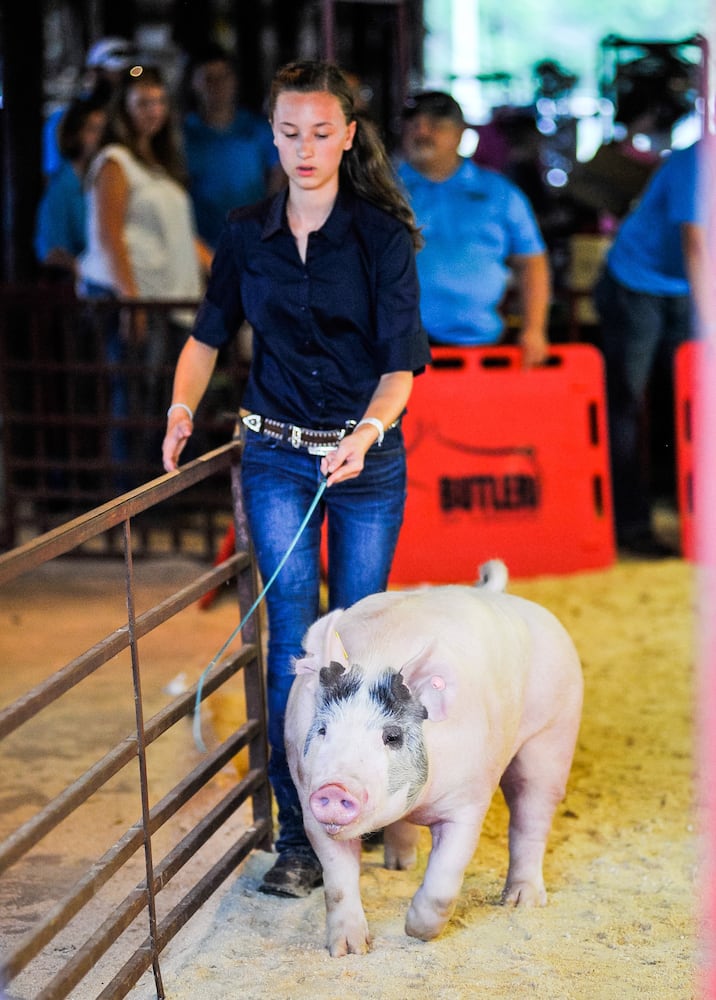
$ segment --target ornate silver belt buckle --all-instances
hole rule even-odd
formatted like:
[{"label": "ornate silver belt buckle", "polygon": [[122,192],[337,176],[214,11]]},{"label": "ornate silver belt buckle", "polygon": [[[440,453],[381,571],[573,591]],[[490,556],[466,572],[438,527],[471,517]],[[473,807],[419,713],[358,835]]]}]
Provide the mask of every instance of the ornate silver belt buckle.
[{"label": "ornate silver belt buckle", "polygon": [[248,428],[256,432],[261,432],[262,418],[260,415],[251,413],[246,415],[241,418],[243,424]]},{"label": "ornate silver belt buckle", "polygon": [[294,425],[291,426],[290,441],[291,445],[295,448],[299,448],[301,445],[301,440],[302,436],[301,432],[301,428]]}]

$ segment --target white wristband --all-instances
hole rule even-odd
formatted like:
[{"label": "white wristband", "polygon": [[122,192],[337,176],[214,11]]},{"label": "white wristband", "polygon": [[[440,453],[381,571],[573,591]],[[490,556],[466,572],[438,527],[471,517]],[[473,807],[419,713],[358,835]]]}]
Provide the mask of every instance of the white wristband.
[{"label": "white wristband", "polygon": [[179,408],[183,410],[188,414],[189,418],[193,423],[194,419],[194,415],[190,407],[186,404],[179,402],[171,404],[167,411],[167,417],[168,419],[173,410]]},{"label": "white wristband", "polygon": [[378,418],[372,417],[365,417],[356,424],[355,431],[362,425],[371,425],[376,429],[378,433],[377,443],[379,446],[382,442],[384,437],[384,425]]}]

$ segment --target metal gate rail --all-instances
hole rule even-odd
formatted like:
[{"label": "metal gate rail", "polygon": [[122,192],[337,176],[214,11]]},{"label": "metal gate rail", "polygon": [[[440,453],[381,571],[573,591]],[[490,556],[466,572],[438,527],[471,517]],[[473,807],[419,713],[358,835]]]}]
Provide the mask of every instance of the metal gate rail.
[{"label": "metal gate rail", "polygon": [[[148,936],[127,958],[100,995],[107,1000],[124,997],[151,966],[158,998],[165,997],[159,962],[160,952],[253,848],[270,849],[272,837],[266,748],[264,680],[259,629],[252,619],[245,625],[241,648],[218,664],[203,684],[202,701],[241,671],[248,712],[246,722],[210,753],[152,808],[149,803],[146,749],[162,735],[193,712],[197,686],[180,695],[146,721],[143,716],[139,640],[223,582],[236,575],[240,606],[249,607],[257,591],[256,570],[248,548],[246,528],[239,510],[236,527],[238,552],[140,615],[136,615],[132,547],[132,518],[197,483],[231,467],[233,477],[239,474],[240,445],[233,441],[189,463],[179,472],[163,476],[0,557],[0,583],[7,582],[120,526],[124,541],[127,625],[105,637],[0,712],[0,741],[7,738],[124,650],[130,650],[136,728],[0,844],[0,877],[135,758],[138,762],[141,816],[3,958],[0,967],[0,986],[17,978],[142,847],[145,875],[35,996],[44,1000],[68,997],[96,963],[144,911]],[[152,857],[152,837],[245,746],[249,752],[249,771],[156,865]],[[162,920],[157,918],[156,897],[239,808],[250,799],[253,820],[227,852],[200,877]]]}]

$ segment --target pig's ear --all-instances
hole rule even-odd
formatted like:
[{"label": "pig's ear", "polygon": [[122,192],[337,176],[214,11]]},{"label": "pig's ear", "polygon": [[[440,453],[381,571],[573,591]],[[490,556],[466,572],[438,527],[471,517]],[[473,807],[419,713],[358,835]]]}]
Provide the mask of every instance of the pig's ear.
[{"label": "pig's ear", "polygon": [[304,637],[303,644],[305,655],[294,660],[294,670],[295,674],[313,673],[317,674],[321,667],[333,661],[343,664],[348,667],[347,659],[335,627],[342,610],[337,609],[322,617],[312,624]]},{"label": "pig's ear", "polygon": [[296,675],[303,674],[316,674],[321,664],[313,653],[293,660],[293,670]]},{"label": "pig's ear", "polygon": [[443,721],[447,717],[449,709],[455,697],[455,684],[453,672],[446,664],[442,663],[435,657],[430,643],[401,667],[400,672],[412,694],[418,699],[425,709],[429,720],[435,722]]}]

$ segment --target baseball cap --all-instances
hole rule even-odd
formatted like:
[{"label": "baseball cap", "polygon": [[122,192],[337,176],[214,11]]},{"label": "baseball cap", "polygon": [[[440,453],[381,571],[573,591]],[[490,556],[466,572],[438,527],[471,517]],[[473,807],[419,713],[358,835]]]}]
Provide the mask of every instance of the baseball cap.
[{"label": "baseball cap", "polygon": [[403,105],[402,114],[403,119],[409,119],[418,114],[430,115],[436,118],[449,119],[458,124],[464,124],[464,119],[462,111],[457,101],[449,93],[438,91],[426,91],[408,97]]},{"label": "baseball cap", "polygon": [[127,69],[136,61],[137,53],[133,44],[124,38],[116,37],[108,37],[99,40],[90,47],[86,59],[86,68],[99,68],[114,71],[121,71]]}]

